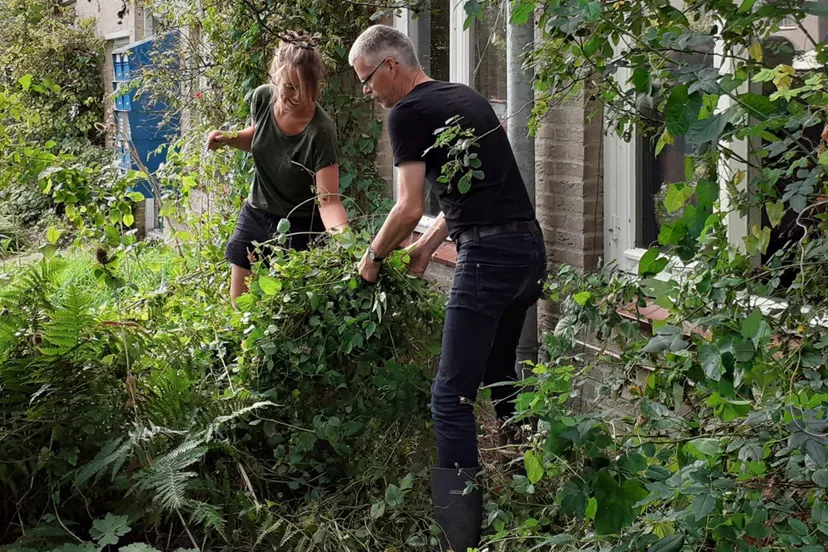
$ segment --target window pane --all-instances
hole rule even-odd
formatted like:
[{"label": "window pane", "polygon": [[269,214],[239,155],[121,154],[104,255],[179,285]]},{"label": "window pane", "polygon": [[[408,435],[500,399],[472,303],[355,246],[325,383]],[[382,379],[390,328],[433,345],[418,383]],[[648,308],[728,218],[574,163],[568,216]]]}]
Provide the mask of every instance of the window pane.
[{"label": "window pane", "polygon": [[[424,10],[417,19],[415,46],[418,52],[418,56],[425,72],[435,80],[448,81],[450,73],[449,45],[450,33],[450,0],[431,0],[429,9]],[[426,195],[425,215],[435,217],[440,214],[440,206],[429,188]]]},{"label": "window pane", "polygon": [[[685,181],[685,159],[694,152],[694,147],[687,142],[684,136],[674,138],[674,144],[665,146],[657,156],[655,152],[658,139],[658,135],[637,138],[639,155],[638,162],[636,195],[637,217],[635,229],[635,246],[641,248],[648,248],[658,245],[658,235],[663,224],[671,224],[682,216],[682,212],[667,213],[664,202],[670,184]],[[697,70],[710,70],[713,66],[713,56],[702,51],[690,53],[679,53],[675,55],[676,62],[685,68],[693,67]],[[651,118],[663,120],[663,117],[654,110],[646,110]],[[655,90],[654,95],[658,95],[660,91]],[[691,181],[688,185],[693,186]]]},{"label": "window pane", "polygon": [[505,2],[493,3],[484,3],[482,20],[475,20],[473,28],[474,40],[472,65],[473,71],[473,87],[490,101],[500,119],[506,119],[507,77],[506,46],[507,15]]}]

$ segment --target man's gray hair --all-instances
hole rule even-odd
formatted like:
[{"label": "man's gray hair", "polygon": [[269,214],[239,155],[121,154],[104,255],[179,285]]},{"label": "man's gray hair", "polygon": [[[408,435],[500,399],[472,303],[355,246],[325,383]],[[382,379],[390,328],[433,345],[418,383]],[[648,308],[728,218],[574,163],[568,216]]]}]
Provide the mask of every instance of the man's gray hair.
[{"label": "man's gray hair", "polygon": [[404,66],[414,69],[419,68],[420,64],[412,42],[404,33],[390,26],[378,24],[370,27],[361,34],[352,45],[349,54],[349,63],[352,67],[357,58],[363,56],[368,64],[375,65],[388,58],[394,59]]}]

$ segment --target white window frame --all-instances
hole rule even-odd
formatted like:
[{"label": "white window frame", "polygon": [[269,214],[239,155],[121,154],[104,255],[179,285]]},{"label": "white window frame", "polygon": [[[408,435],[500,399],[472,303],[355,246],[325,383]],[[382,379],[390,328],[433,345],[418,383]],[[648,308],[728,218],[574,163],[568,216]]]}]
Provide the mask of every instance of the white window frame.
[{"label": "white window frame", "polygon": [[[639,262],[647,250],[636,246],[638,197],[638,145],[636,137],[627,142],[610,130],[604,134],[604,247],[607,260],[615,260],[619,268],[627,272],[637,272]],[[740,170],[746,174],[739,187],[743,188],[751,179],[746,164],[734,159],[720,161],[717,177],[719,182],[719,204],[722,211],[729,210],[729,199],[726,182]],[[749,217],[740,216],[738,212],[729,212],[726,219],[729,243],[744,252],[743,237],[747,235],[749,224]],[[714,51],[714,66],[722,73],[733,72],[733,58],[723,57],[724,47],[723,41],[716,39]],[[655,278],[666,280],[686,270],[687,266],[677,258],[673,258],[666,268]],[[751,147],[746,139],[727,144],[730,149],[746,160],[749,156]],[[621,68],[616,76],[619,86],[623,89],[629,88],[630,68]],[[733,102],[729,96],[722,96],[717,107],[718,112],[728,109]]]},{"label": "white window frame", "polygon": [[[463,2],[458,0],[449,0],[451,7],[450,14],[449,55],[449,77],[450,81],[471,86],[472,76],[473,30],[474,26],[464,30],[465,12],[463,8]],[[417,22],[409,8],[402,8],[395,16],[393,22],[394,27],[407,35],[413,42],[416,50],[418,45],[417,34]],[[416,231],[422,233],[426,231],[434,224],[436,217],[424,215],[417,226]],[[398,168],[393,166],[393,194],[396,201],[398,190]]]}]

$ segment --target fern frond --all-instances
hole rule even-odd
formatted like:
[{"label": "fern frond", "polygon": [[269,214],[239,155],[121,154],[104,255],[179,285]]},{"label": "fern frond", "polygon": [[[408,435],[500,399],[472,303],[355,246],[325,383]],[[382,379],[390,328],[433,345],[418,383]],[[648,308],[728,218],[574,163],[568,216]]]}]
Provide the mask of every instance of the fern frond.
[{"label": "fern frond", "polygon": [[56,305],[54,311],[49,314],[51,319],[45,326],[43,334],[44,339],[51,347],[45,346],[40,349],[45,354],[54,356],[67,354],[78,345],[83,334],[92,324],[94,319],[91,314],[92,298],[84,293],[76,284],[70,284],[66,289],[66,293],[60,304]]},{"label": "fern frond", "polygon": [[272,515],[268,515],[268,520],[263,528],[260,532],[257,538],[254,548],[263,542],[263,540],[270,535],[275,533],[285,524],[285,520],[279,516],[274,522]]},{"label": "fern frond", "polygon": [[131,455],[131,443],[123,438],[119,438],[105,443],[101,450],[91,462],[79,469],[75,477],[74,484],[78,488],[94,477],[96,481],[106,472],[108,468],[112,467],[112,478],[114,479],[120,469]]},{"label": "fern frond", "polygon": [[198,476],[196,472],[183,470],[201,459],[207,451],[207,447],[202,446],[202,440],[186,441],[170,452],[156,459],[155,464],[141,474],[138,484],[138,490],[155,491],[157,500],[167,509],[181,509],[186,503],[186,492],[188,488],[188,481]]},{"label": "fern frond", "polygon": [[218,507],[204,502],[193,500],[188,500],[186,504],[190,511],[191,520],[194,524],[203,526],[214,530],[224,537],[224,533],[226,522],[224,518],[222,510]]}]

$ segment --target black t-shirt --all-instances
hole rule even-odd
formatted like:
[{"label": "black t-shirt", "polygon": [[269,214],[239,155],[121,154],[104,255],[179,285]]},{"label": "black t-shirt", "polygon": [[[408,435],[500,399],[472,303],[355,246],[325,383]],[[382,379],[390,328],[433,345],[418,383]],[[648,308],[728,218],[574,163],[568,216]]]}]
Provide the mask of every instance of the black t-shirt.
[{"label": "black t-shirt", "polygon": [[[535,215],[505,131],[491,106],[485,98],[466,85],[436,81],[428,81],[419,85],[393,107],[388,118],[388,129],[393,148],[395,165],[408,161],[426,161],[426,176],[442,210],[451,236],[455,236],[461,231],[474,226],[496,225],[517,221],[533,221]],[[432,148],[424,157],[423,153],[436,141],[435,130],[446,126],[447,121],[457,115],[463,117],[458,122],[462,128],[473,129],[475,136],[484,136],[477,147],[472,147],[468,152],[477,153],[483,165],[478,169],[484,173],[484,179],[472,179],[470,189],[465,193],[459,192],[458,183],[465,171],[460,171],[453,181],[448,184],[439,182],[442,168],[448,161],[448,147]]]}]

